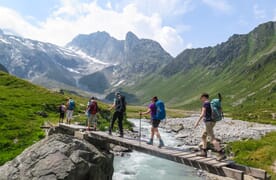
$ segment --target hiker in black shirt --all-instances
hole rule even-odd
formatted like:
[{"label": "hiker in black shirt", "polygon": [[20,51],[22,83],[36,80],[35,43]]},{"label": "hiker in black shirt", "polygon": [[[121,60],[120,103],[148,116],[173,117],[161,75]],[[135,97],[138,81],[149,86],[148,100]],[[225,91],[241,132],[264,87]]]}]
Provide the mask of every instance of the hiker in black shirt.
[{"label": "hiker in black shirt", "polygon": [[114,126],[115,121],[118,119],[118,125],[120,133],[120,137],[123,137],[123,120],[126,109],[126,106],[125,97],[123,96],[118,92],[116,92],[114,102],[110,109],[110,110],[115,109],[115,111],[113,115],[109,130],[109,134],[112,135],[112,131]]}]

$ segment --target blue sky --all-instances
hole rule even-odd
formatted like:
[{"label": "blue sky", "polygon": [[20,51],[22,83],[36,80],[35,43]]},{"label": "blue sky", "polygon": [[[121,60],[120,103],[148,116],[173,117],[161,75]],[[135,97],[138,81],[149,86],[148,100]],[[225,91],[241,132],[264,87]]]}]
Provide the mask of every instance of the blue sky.
[{"label": "blue sky", "polygon": [[236,34],[247,33],[259,24],[269,21],[276,20],[276,4],[275,0],[0,0],[0,28],[7,32],[11,32],[15,34],[29,38],[57,44],[63,46],[79,33],[86,34],[98,31],[106,31],[116,38],[123,39],[128,30],[133,32],[141,38],[149,38],[158,41],[168,51],[175,56],[186,48],[193,48],[211,46],[227,40],[231,35]]}]

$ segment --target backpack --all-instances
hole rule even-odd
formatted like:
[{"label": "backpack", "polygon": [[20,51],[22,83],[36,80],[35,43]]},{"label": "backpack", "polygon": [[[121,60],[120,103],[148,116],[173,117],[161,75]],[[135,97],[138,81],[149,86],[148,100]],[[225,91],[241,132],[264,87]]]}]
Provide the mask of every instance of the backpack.
[{"label": "backpack", "polygon": [[98,113],[99,111],[98,105],[96,101],[93,101],[89,106],[89,110],[90,114],[94,115]]},{"label": "backpack", "polygon": [[162,120],[166,119],[166,113],[165,104],[160,100],[159,100],[155,103],[156,107],[156,119],[158,120]]},{"label": "backpack", "polygon": [[219,98],[214,99],[210,102],[212,111],[212,120],[217,121],[219,121],[223,119],[224,118],[223,114],[221,101],[222,101],[221,95],[219,93]]},{"label": "backpack", "polygon": [[126,103],[125,96],[121,96],[120,99],[120,106],[121,112],[126,112]]},{"label": "backpack", "polygon": [[70,110],[74,110],[75,106],[75,104],[74,100],[70,100],[68,104],[68,109]]},{"label": "backpack", "polygon": [[59,111],[64,113],[66,110],[66,106],[65,105],[61,105],[59,108]]}]

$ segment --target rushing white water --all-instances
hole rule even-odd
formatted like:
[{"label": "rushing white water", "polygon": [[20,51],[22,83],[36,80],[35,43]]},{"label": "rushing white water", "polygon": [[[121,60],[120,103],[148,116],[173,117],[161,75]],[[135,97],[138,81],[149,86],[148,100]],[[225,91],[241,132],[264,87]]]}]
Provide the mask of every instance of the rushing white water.
[{"label": "rushing white water", "polygon": [[[116,156],[114,160],[114,166],[115,170],[113,178],[115,180],[197,180],[201,178],[196,175],[196,170],[190,167],[160,158],[141,153],[135,151],[124,157],[120,157]],[[161,129],[160,130],[162,138],[167,146],[174,147],[178,144],[172,134],[168,133]],[[149,135],[151,126],[148,121],[142,119],[142,137],[148,137]],[[130,121],[135,124],[135,130],[139,130],[139,120],[131,119]],[[158,144],[158,140],[156,138],[155,146],[159,145]]]}]

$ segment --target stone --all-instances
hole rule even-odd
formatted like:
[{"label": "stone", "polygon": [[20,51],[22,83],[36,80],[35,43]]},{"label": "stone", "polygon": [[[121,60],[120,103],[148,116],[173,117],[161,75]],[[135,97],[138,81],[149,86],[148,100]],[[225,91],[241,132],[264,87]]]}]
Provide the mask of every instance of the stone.
[{"label": "stone", "polygon": [[77,139],[72,136],[61,134],[54,134],[44,139],[28,148],[13,160],[8,162],[0,167],[0,180],[30,180],[28,179],[37,180],[54,180],[58,179],[77,180],[111,180],[113,173],[113,155],[107,152],[101,152],[93,145],[85,141]]},{"label": "stone", "polygon": [[173,125],[171,128],[172,131],[177,133],[182,130],[184,129],[184,128],[183,124],[178,124],[180,125]]}]

